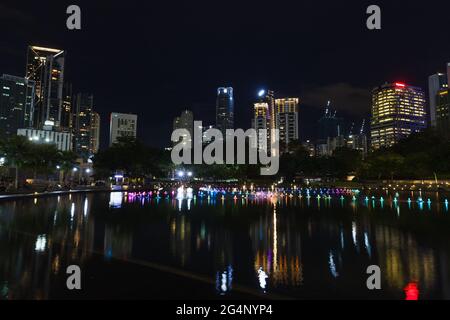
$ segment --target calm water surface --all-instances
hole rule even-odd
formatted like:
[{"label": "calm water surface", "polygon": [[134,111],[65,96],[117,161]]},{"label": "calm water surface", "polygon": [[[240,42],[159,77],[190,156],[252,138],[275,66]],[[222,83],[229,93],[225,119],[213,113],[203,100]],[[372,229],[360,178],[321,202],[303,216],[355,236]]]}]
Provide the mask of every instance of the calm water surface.
[{"label": "calm water surface", "polygon": [[[345,299],[450,299],[450,211],[444,203],[445,196],[436,194],[423,195],[425,200],[430,197],[431,203],[416,203],[418,194],[400,195],[400,202],[393,202],[389,195],[384,194],[384,201],[361,195],[354,202],[351,196],[334,196],[331,200],[293,197],[235,199],[231,198],[158,199],[117,192],[111,193],[79,194],[0,202],[0,299],[45,299],[88,298],[148,299],[245,298]],[[68,291],[65,286],[67,265],[78,264],[82,270],[82,290],[78,292]],[[366,288],[367,266],[379,265],[382,271],[382,290],[374,292]],[[406,202],[407,197],[414,199],[411,203]]]}]

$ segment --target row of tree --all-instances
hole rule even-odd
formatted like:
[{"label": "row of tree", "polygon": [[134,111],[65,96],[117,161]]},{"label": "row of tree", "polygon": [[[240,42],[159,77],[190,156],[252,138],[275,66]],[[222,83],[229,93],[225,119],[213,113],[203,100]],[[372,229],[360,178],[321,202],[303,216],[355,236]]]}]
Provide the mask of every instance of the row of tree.
[{"label": "row of tree", "polygon": [[[342,179],[351,174],[355,174],[358,179],[410,179],[450,176],[450,141],[445,137],[430,129],[420,133],[414,134],[390,148],[381,149],[371,153],[364,159],[359,151],[343,148],[338,149],[329,157],[311,157],[306,149],[298,142],[293,142],[289,147],[290,152],[284,154],[280,159],[280,168],[278,176],[291,180],[295,177],[325,177],[337,179]],[[110,148],[100,152],[94,159],[96,172],[107,176],[119,168],[134,176],[145,175],[162,176],[167,176],[177,168],[171,163],[169,152],[148,148],[136,140],[124,138]],[[184,167],[195,172],[196,177],[221,180],[235,178],[242,180],[259,178],[259,167],[255,165],[196,165]]]},{"label": "row of tree", "polygon": [[26,175],[28,174],[35,179],[39,175],[45,175],[48,180],[49,175],[53,174],[57,171],[61,171],[63,181],[66,180],[67,173],[77,165],[76,161],[77,157],[74,153],[70,151],[66,152],[58,151],[54,144],[38,144],[31,142],[24,136],[12,136],[8,138],[0,140],[0,155],[4,160],[3,166],[13,168],[15,172],[14,177],[14,186],[17,190],[19,183],[19,177],[21,174]]}]

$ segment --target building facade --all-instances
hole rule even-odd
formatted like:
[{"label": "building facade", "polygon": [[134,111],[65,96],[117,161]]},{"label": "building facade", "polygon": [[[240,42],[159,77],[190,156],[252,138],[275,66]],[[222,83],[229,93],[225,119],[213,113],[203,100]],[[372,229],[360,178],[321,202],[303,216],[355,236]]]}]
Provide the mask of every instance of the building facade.
[{"label": "building facade", "polygon": [[298,116],[298,110],[299,98],[282,98],[280,99],[275,99],[276,119],[276,127],[279,131],[280,149],[287,152],[289,151],[288,147],[291,142],[299,139]]},{"label": "building facade", "polygon": [[216,112],[216,128],[221,131],[224,137],[227,129],[234,129],[234,106],[233,87],[222,87],[217,89]]},{"label": "building facade", "polygon": [[437,74],[431,75],[428,80],[429,98],[429,110],[430,124],[432,127],[436,127],[436,106],[438,97],[438,93],[442,90],[448,88],[447,77],[444,73],[438,73]]},{"label": "building facade", "polygon": [[[194,132],[194,116],[192,111],[186,110],[182,112],[180,116],[175,118],[173,122],[173,129],[174,131],[178,129],[186,129],[189,133],[189,137],[187,137],[187,135],[183,137],[184,142],[185,140],[192,148],[192,144]],[[174,142],[175,145],[178,142]]]},{"label": "building facade", "polygon": [[60,132],[52,130],[44,130],[29,128],[22,128],[17,130],[17,135],[27,137],[30,141],[34,143],[49,144],[55,144],[55,145],[59,151],[72,151],[72,134],[68,132]]},{"label": "building facade", "polygon": [[64,86],[63,102],[62,106],[60,127],[62,131],[72,131],[73,127],[73,99],[72,86],[70,83],[66,83]]},{"label": "building facade", "polygon": [[33,123],[35,84],[33,81],[23,78],[4,74],[0,79],[0,137],[4,137],[17,134],[17,129],[22,128],[27,128],[32,127]]},{"label": "building facade", "polygon": [[78,93],[74,99],[73,128],[73,149],[76,154],[81,158],[86,160],[93,156],[94,152],[91,148],[92,120],[93,116],[93,95],[84,93]]},{"label": "building facade", "polygon": [[137,115],[131,114],[115,113],[111,113],[110,120],[110,146],[117,142],[117,137],[131,137],[136,138],[137,134]]},{"label": "building facade", "polygon": [[91,114],[91,122],[90,143],[90,153],[93,155],[97,153],[100,147],[100,126],[101,120],[100,115],[96,112],[93,111]]},{"label": "building facade", "polygon": [[450,99],[449,88],[439,91],[437,95],[436,108],[436,126],[438,131],[445,136],[450,137]]},{"label": "building facade", "polygon": [[384,147],[390,147],[413,133],[422,131],[426,127],[427,121],[425,106],[425,95],[421,88],[411,86],[401,83],[392,83],[383,85],[374,89],[372,93],[372,107],[371,130],[371,147],[374,150]]},{"label": "building facade", "polygon": [[52,121],[58,129],[61,124],[61,115],[63,103],[64,66],[65,64],[65,52],[64,50],[34,46],[29,46],[27,54],[26,78],[35,82],[35,93],[34,124],[35,128],[42,128],[46,121]]},{"label": "building facade", "polygon": [[[254,109],[253,107],[254,115],[252,122],[252,128],[254,128],[258,134],[257,139],[257,145],[252,145],[252,147],[267,151],[270,146],[270,115],[269,117],[270,110],[268,102],[259,102],[254,104]],[[266,131],[266,134],[263,136],[262,132]]]}]

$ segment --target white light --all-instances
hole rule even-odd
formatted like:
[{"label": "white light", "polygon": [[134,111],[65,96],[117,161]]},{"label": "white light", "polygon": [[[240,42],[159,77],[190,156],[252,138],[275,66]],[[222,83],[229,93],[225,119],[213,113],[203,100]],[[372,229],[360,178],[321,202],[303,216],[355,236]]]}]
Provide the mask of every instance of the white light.
[{"label": "white light", "polygon": [[60,170],[58,169],[62,168],[58,165],[57,164],[56,169]]},{"label": "white light", "polygon": [[260,90],[258,94],[259,97],[263,97],[265,94],[265,90]]},{"label": "white light", "polygon": [[193,173],[192,172],[188,172],[187,175],[190,177],[192,177]]},{"label": "white light", "polygon": [[73,168],[73,171],[76,172],[79,170],[77,168]]},{"label": "white light", "polygon": [[89,169],[88,167],[86,170],[86,173],[90,173],[91,171],[90,167]]},{"label": "white light", "polygon": [[0,166],[3,166],[4,165],[6,161],[5,157],[0,157]]},{"label": "white light", "polygon": [[39,235],[37,238],[35,245],[35,251],[38,252],[44,252],[46,247],[46,235]]},{"label": "white light", "polygon": [[46,142],[50,142],[50,139],[48,138],[45,139]]},{"label": "white light", "polygon": [[183,177],[184,177],[184,172],[183,171],[179,171],[177,174],[180,178]]}]

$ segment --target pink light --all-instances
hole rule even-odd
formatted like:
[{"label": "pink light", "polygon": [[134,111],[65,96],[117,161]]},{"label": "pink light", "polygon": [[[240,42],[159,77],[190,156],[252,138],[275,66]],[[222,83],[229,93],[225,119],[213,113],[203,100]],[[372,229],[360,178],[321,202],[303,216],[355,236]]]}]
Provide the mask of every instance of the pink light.
[{"label": "pink light", "polygon": [[403,83],[396,83],[394,84],[398,87],[402,87],[403,89],[406,85]]}]

